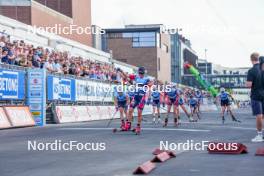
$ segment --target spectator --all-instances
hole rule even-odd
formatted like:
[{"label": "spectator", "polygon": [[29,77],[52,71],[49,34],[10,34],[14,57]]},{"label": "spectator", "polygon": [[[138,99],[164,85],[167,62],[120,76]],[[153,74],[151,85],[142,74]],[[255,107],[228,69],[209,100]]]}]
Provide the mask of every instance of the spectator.
[{"label": "spectator", "polygon": [[15,53],[15,46],[14,45],[10,45],[9,47],[8,54],[8,64],[13,65],[15,65],[16,58]]},{"label": "spectator", "polygon": [[51,58],[49,58],[48,61],[46,61],[43,67],[45,69],[49,72],[54,72],[53,66],[54,62],[53,64],[53,59]]},{"label": "spectator", "polygon": [[71,57],[69,52],[60,52],[49,49],[46,49],[42,47],[35,47],[31,44],[27,44],[22,40],[18,40],[11,42],[9,36],[5,34],[0,34],[0,58],[2,63],[16,65],[24,67],[40,68],[44,68],[51,72],[75,75],[76,76],[81,76],[93,79],[103,80],[108,81],[117,80],[121,80],[120,76],[117,73],[112,64],[104,63],[97,63],[86,58],[78,57]]},{"label": "spectator", "polygon": [[8,50],[9,52],[8,48],[4,47],[2,50],[2,53],[1,62],[5,64],[8,64]]},{"label": "spectator", "polygon": [[250,56],[253,66],[248,72],[246,86],[249,88],[251,88],[251,102],[253,115],[256,116],[256,120],[257,136],[251,140],[253,141],[251,142],[263,142],[262,126],[263,124],[262,123],[264,111],[264,88],[262,83],[260,66],[259,61],[259,55],[258,53],[254,53]]},{"label": "spectator", "polygon": [[57,73],[62,73],[62,66],[60,64],[58,59],[55,59],[54,63],[53,64],[53,71]]}]

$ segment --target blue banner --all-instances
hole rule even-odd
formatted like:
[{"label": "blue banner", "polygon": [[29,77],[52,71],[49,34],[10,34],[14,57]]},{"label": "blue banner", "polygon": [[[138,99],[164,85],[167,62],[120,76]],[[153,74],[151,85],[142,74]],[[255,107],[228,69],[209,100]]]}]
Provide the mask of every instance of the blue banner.
[{"label": "blue banner", "polygon": [[49,75],[47,78],[48,96],[48,100],[54,100],[71,101],[75,101],[75,79],[61,78],[54,76]]},{"label": "blue banner", "polygon": [[12,71],[8,70],[0,69],[0,100],[16,100],[25,99],[25,73],[22,71]]},{"label": "blue banner", "polygon": [[27,99],[27,103],[34,118],[36,125],[40,126],[44,126],[46,122],[46,71],[43,69],[29,69],[28,72],[28,79],[27,84],[28,82],[27,94],[28,98]]}]

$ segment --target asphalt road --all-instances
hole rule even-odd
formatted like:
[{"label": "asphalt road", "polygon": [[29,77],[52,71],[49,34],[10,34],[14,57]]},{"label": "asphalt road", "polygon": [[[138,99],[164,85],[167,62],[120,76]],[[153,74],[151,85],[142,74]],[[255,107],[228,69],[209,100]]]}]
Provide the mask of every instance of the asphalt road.
[{"label": "asphalt road", "polygon": [[[230,118],[228,118],[225,125],[221,124],[221,120],[217,112],[203,113],[202,120],[196,123],[189,123],[184,115],[182,115],[182,124],[177,128],[173,127],[171,117],[169,127],[164,129],[161,124],[153,125],[150,116],[145,118],[142,134],[138,136],[129,132],[112,134],[112,128],[120,126],[118,121],[113,121],[108,129],[106,128],[108,121],[100,121],[85,123],[54,125],[49,125],[43,128],[38,127],[3,130],[0,131],[0,176],[45,176],[49,175],[56,176],[125,176],[132,175],[132,173],[137,166],[153,158],[152,151],[160,146],[160,141],[171,143],[184,143],[192,139],[195,143],[205,141],[239,142],[245,144],[248,148],[249,153],[240,155],[230,155],[208,154],[206,150],[199,151],[178,149],[176,151],[177,157],[158,165],[149,175],[162,176],[224,176],[233,176],[237,175],[242,176],[264,176],[264,157],[254,156],[255,152],[258,147],[264,147],[264,143],[252,143],[250,139],[256,135],[255,124],[255,119],[250,115],[250,110],[243,109],[236,112],[237,117],[244,121],[240,124],[231,122]],[[76,141],[76,143],[94,143],[94,149],[98,149],[97,143],[101,143],[100,150],[89,151],[85,150],[77,151],[79,150],[65,151],[39,150],[38,151],[28,150],[29,141],[33,143],[34,141],[41,146],[46,143],[51,143],[56,140],[65,143],[72,141]]]}]

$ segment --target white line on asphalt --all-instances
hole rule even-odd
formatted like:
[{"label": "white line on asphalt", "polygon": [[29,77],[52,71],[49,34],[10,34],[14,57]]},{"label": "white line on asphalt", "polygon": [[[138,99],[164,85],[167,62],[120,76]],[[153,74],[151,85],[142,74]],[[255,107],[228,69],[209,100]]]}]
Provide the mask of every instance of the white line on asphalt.
[{"label": "white line on asphalt", "polygon": [[[142,130],[151,131],[180,131],[195,132],[210,132],[211,130],[194,129],[180,129],[164,128],[142,128]],[[75,127],[71,128],[58,128],[58,130],[104,130],[108,131],[114,129],[112,128],[78,128],[80,127],[74,128]]]},{"label": "white line on asphalt", "polygon": [[[239,127],[225,126],[221,126],[224,127],[233,129],[246,130],[256,130],[256,128],[251,128],[243,127]],[[213,126],[216,127],[221,127],[219,126]]]}]

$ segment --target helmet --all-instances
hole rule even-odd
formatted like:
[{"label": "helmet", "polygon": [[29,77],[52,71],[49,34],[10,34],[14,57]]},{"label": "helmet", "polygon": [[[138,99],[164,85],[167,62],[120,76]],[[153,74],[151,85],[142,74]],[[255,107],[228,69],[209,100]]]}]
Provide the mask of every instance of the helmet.
[{"label": "helmet", "polygon": [[221,87],[220,90],[220,92],[225,92],[225,88]]},{"label": "helmet", "polygon": [[141,74],[145,74],[145,67],[139,67],[138,69],[138,73]]}]

